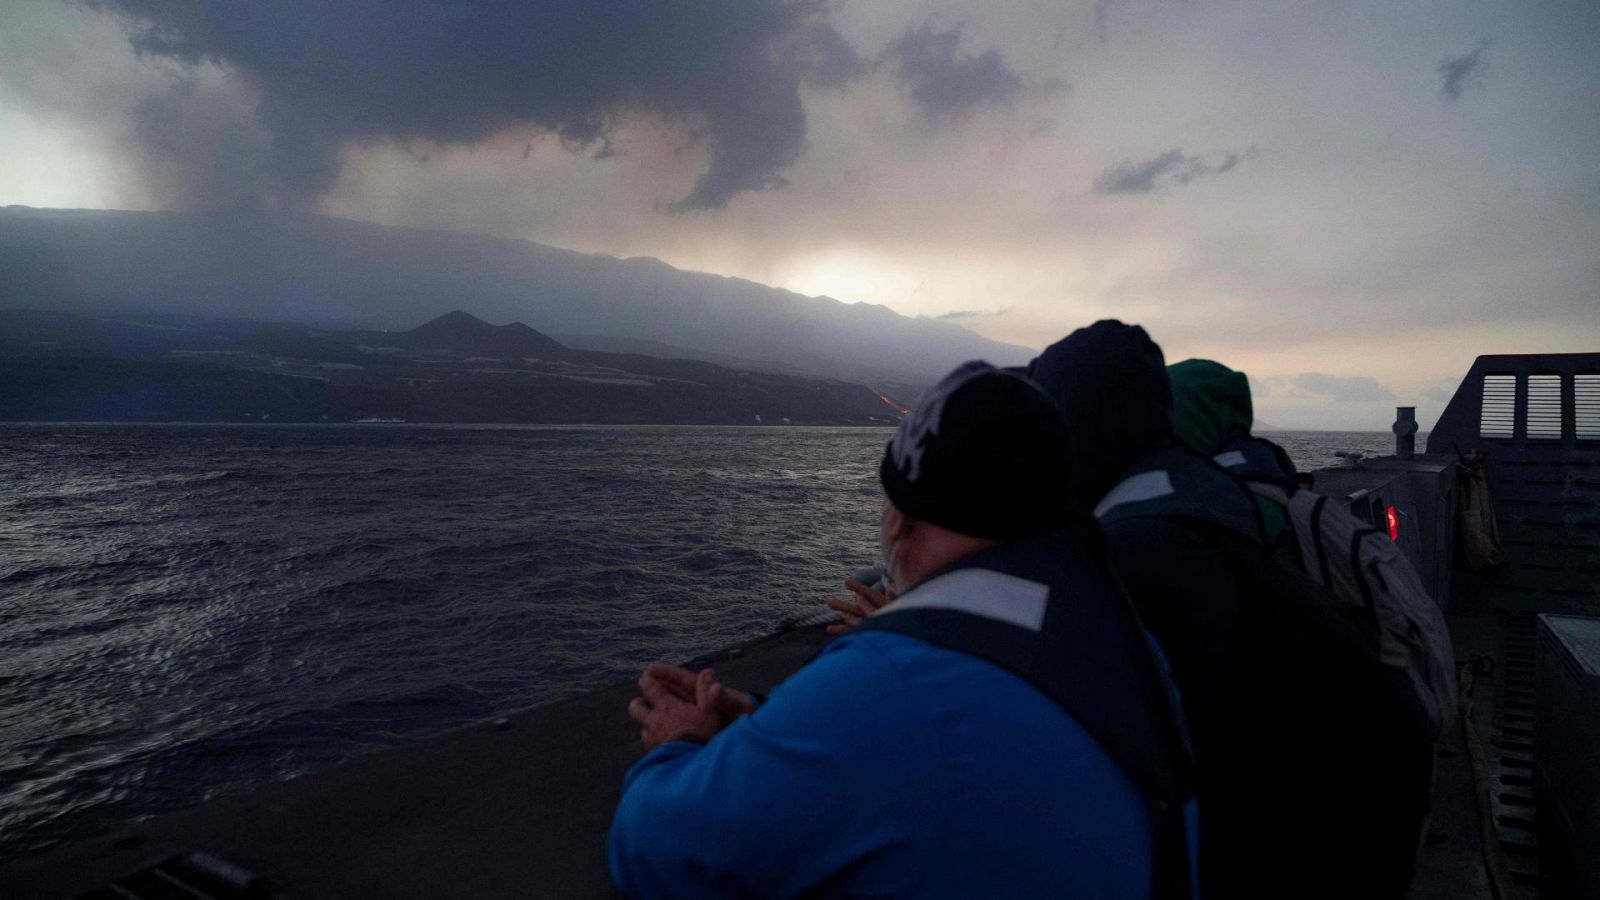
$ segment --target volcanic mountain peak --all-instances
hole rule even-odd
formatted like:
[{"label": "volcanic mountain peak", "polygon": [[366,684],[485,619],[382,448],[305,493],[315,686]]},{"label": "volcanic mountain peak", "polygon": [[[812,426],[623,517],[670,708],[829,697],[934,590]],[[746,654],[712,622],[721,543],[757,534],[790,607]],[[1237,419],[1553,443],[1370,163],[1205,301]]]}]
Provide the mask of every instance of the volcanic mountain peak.
[{"label": "volcanic mountain peak", "polygon": [[435,350],[494,357],[513,357],[564,350],[562,344],[519,321],[497,327],[459,309],[436,318],[404,334],[407,345],[416,349]]}]

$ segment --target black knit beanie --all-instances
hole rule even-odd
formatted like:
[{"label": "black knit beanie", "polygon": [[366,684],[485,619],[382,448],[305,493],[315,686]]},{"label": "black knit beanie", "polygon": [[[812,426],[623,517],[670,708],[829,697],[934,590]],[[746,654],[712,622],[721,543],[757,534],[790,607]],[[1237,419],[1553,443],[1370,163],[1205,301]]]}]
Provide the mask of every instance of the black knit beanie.
[{"label": "black knit beanie", "polygon": [[963,364],[940,381],[905,418],[887,446],[880,468],[881,483],[890,501],[905,514],[970,536],[1006,540],[1066,526],[1074,519],[1069,466],[1071,441],[1059,408],[1030,381],[979,361]]}]

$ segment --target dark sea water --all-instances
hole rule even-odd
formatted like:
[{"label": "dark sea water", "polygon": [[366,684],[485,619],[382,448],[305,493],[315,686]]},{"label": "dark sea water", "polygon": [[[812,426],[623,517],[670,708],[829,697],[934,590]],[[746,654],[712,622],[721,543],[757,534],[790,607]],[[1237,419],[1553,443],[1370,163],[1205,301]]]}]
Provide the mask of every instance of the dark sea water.
[{"label": "dark sea water", "polygon": [[[304,772],[494,714],[632,677],[649,660],[680,660],[773,630],[782,620],[816,613],[849,571],[875,557],[879,498],[875,472],[887,430],[823,428],[565,428],[0,425],[0,859]],[[1331,463],[1334,449],[1393,452],[1387,433],[1274,433],[1304,469]]]}]

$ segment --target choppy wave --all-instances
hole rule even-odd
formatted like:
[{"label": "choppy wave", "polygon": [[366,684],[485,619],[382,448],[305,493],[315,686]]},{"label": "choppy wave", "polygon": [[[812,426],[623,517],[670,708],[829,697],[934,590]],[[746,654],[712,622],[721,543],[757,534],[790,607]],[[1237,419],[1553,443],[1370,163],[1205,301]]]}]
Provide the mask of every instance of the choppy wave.
[{"label": "choppy wave", "polygon": [[286,778],[413,737],[620,678],[652,659],[680,659],[767,631],[785,617],[809,613],[875,548],[877,430],[270,428],[8,426],[0,429],[0,657],[6,660],[0,703],[0,855],[9,855],[270,780]]},{"label": "choppy wave", "polygon": [[[682,659],[769,631],[782,618],[813,613],[847,573],[875,554],[878,493],[874,472],[886,433],[878,429],[241,427],[0,426],[0,790],[0,856],[7,856],[332,764],[410,738],[626,677],[652,659]],[[1295,456],[1319,464],[1350,438],[1310,436]]]}]

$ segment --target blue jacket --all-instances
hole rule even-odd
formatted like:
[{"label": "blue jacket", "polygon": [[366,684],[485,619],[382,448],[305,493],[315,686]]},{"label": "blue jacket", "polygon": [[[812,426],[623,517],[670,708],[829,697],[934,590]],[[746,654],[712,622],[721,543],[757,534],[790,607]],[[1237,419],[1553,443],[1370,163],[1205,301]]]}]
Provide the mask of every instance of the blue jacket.
[{"label": "blue jacket", "polygon": [[844,896],[1144,898],[1149,892],[1152,848],[1151,822],[1137,787],[1070,715],[1031,685],[986,661],[892,632],[861,632],[842,637],[779,688],[756,713],[742,718],[706,745],[678,741],[655,749],[629,772],[610,834],[609,855],[613,879],[624,892],[644,897],[791,896],[815,892]]}]

